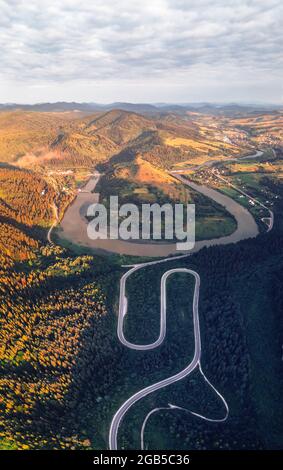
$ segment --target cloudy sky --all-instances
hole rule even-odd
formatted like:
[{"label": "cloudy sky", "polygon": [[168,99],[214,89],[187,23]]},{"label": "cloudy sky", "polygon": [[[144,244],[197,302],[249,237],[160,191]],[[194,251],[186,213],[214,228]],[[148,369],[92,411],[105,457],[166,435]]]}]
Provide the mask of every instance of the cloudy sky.
[{"label": "cloudy sky", "polygon": [[198,101],[227,102],[264,102],[283,103],[283,0],[69,0],[0,0],[0,102],[84,101],[106,102],[117,101],[148,102],[194,102]]}]

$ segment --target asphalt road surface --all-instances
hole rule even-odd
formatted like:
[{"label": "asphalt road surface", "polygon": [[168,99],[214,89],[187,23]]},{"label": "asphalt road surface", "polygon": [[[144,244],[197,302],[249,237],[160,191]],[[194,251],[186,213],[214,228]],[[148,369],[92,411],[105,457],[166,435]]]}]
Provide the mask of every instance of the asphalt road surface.
[{"label": "asphalt road surface", "polygon": [[[138,401],[148,395],[156,391],[183,379],[198,367],[207,382],[222,400],[226,409],[226,414],[224,420],[227,419],[229,409],[225,400],[222,396],[212,385],[205,376],[201,368],[201,341],[199,319],[198,305],[200,285],[200,278],[198,272],[185,268],[177,268],[166,271],[161,278],[161,292],[160,315],[160,331],[158,339],[153,343],[146,345],[140,345],[131,343],[126,340],[123,331],[123,324],[124,318],[127,313],[127,299],[125,295],[125,291],[126,281],[132,273],[146,266],[147,264],[134,265],[126,274],[125,272],[120,281],[120,292],[119,313],[117,333],[120,341],[127,347],[138,350],[147,350],[155,348],[162,344],[166,335],[166,284],[168,277],[175,273],[187,273],[193,276],[195,281],[193,300],[193,314],[194,336],[195,352],[192,360],[182,371],[144,388],[133,395],[122,404],[115,414],[110,425],[109,438],[109,446],[110,450],[117,450],[118,446],[118,435],[119,427],[123,418],[129,409]],[[143,438],[144,430],[147,418],[141,430],[141,448],[143,448]],[[192,411],[190,413],[203,419],[211,420]],[[174,409],[180,409],[174,405],[170,405],[169,408]],[[153,265],[159,262],[151,262]]]}]

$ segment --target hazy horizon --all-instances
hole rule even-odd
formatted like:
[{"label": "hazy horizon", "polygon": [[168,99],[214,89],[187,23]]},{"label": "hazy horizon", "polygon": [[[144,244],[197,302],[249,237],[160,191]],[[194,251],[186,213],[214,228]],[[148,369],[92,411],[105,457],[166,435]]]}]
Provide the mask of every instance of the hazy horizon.
[{"label": "hazy horizon", "polygon": [[89,105],[106,106],[111,106],[116,104],[141,105],[146,105],[159,107],[166,106],[195,106],[208,105],[217,107],[218,106],[256,106],[276,106],[281,107],[283,104],[277,102],[255,101],[222,101],[217,102],[209,101],[196,101],[186,102],[178,101],[157,102],[142,100],[144,101],[120,101],[116,100],[112,101],[88,101],[66,100],[60,99],[57,101],[48,100],[44,101],[28,101],[18,101],[0,102],[0,105],[11,106],[15,105],[26,106],[32,106],[48,104],[53,105],[60,103],[72,104],[73,103],[82,105],[83,104]]}]

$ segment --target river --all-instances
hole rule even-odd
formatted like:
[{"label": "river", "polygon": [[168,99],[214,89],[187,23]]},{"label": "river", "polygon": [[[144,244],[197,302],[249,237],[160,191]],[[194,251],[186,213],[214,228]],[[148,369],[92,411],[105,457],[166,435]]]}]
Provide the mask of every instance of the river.
[{"label": "river", "polygon": [[[134,256],[153,257],[165,257],[171,255],[181,254],[181,252],[176,250],[176,243],[144,243],[120,240],[91,240],[88,236],[86,215],[88,206],[99,201],[99,194],[93,192],[99,180],[99,175],[95,174],[82,189],[67,210],[60,225],[60,229],[58,233],[59,237],[75,244],[100,251]],[[195,252],[205,247],[235,243],[248,238],[253,238],[257,236],[259,232],[258,227],[253,217],[249,211],[237,202],[225,195],[211,188],[194,183],[181,176],[182,175],[173,175],[184,184],[213,200],[224,207],[236,220],[237,224],[237,228],[231,235],[208,240],[196,241],[194,248],[189,252]],[[243,158],[252,158],[259,155],[258,151],[256,155]]]}]

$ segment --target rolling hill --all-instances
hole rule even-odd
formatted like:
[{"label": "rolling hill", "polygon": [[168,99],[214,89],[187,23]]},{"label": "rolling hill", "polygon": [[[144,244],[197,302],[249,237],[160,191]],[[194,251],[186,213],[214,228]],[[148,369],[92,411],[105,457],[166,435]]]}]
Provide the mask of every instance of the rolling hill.
[{"label": "rolling hill", "polygon": [[[275,145],[282,148],[282,115],[278,113],[228,115],[223,112],[205,114],[203,110],[176,109],[159,106],[157,110],[129,109],[89,109],[61,104],[56,109],[52,106],[0,111],[0,393],[0,449],[105,449],[109,423],[113,415],[113,404],[121,400],[121,393],[128,397],[149,372],[159,374],[166,360],[175,365],[184,351],[174,340],[167,352],[146,360],[128,357],[116,342],[116,314],[119,282],[125,261],[92,253],[85,254],[82,245],[61,246],[47,242],[47,230],[63,213],[78,191],[78,186],[88,179],[94,166],[102,168],[104,173],[99,182],[102,199],[117,193],[123,202],[194,202],[197,206],[196,233],[198,239],[209,239],[235,231],[235,222],[224,209],[175,180],[168,171],[172,166],[246,154],[258,147]],[[280,322],[282,307],[282,180],[278,153],[270,151],[272,162],[233,163],[230,170],[251,184],[250,171],[261,172],[268,189],[273,188],[276,226],[272,232],[240,244],[203,250],[187,261],[200,271],[202,279],[202,316],[209,354],[205,355],[205,365],[228,395],[233,417],[221,439],[215,440],[215,427],[208,432],[200,423],[196,434],[189,421],[186,426],[178,420],[164,427],[171,446],[176,436],[196,442],[204,448],[248,448],[251,443],[258,448],[261,437],[268,435],[271,448],[281,445],[281,385],[280,379],[281,355]],[[160,329],[153,302],[159,298],[159,289],[152,289],[162,272],[155,269],[146,274],[145,282],[137,278],[135,313],[145,321],[147,315],[151,316],[149,334]],[[172,311],[182,313],[185,303],[179,303],[184,291],[187,299],[188,290],[174,284]],[[184,327],[175,316],[168,315],[174,325]],[[202,383],[199,398],[205,397]],[[56,233],[52,232],[52,242],[56,241]],[[252,401],[250,389],[256,392]],[[262,357],[262,343],[266,346]],[[179,396],[187,396],[187,390]]]},{"label": "rolling hill", "polygon": [[44,112],[34,111],[0,111],[0,162],[8,162],[18,166],[27,168],[64,167],[93,167],[104,163],[112,164],[129,160],[139,155],[143,160],[160,169],[168,170],[183,163],[194,165],[210,159],[224,159],[252,153],[255,148],[273,145],[281,148],[283,130],[282,113],[278,111],[263,114],[258,112],[230,115],[217,115],[194,111],[185,111],[182,115],[159,107],[155,113],[153,109],[142,114],[122,109],[101,110],[94,113],[77,111]]}]

